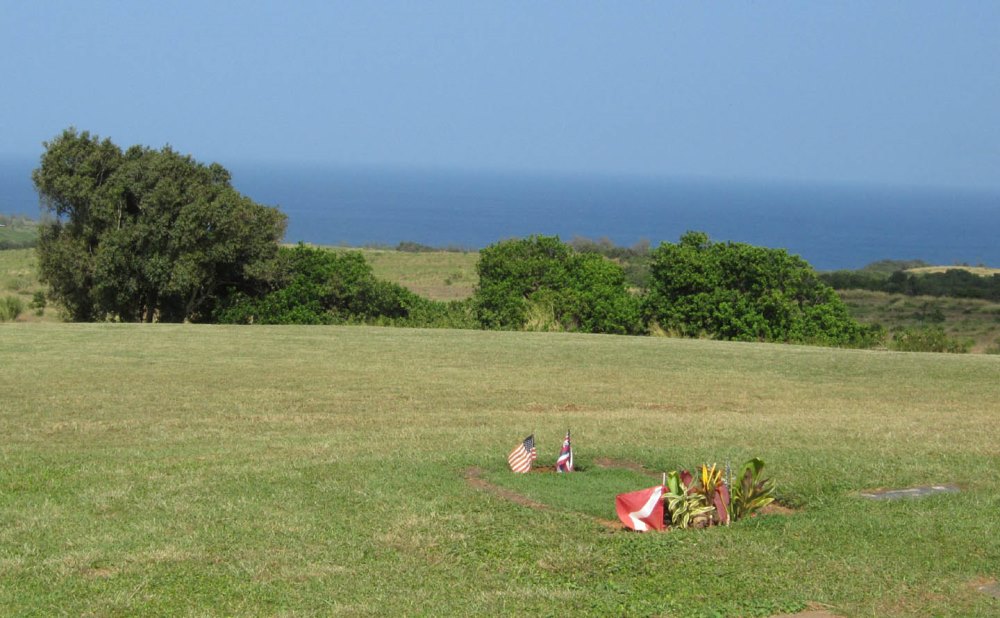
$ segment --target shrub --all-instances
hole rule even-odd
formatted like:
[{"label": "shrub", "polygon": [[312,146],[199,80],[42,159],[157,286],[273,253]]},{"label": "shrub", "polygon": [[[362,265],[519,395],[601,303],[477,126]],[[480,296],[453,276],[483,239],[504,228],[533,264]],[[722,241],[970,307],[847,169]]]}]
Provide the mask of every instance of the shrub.
[{"label": "shrub", "polygon": [[578,253],[555,237],[533,236],[528,238],[504,241],[483,249],[477,266],[479,281],[473,303],[476,318],[482,328],[505,329],[564,330],[596,333],[637,334],[643,330],[640,301],[629,292],[622,267],[594,253]]},{"label": "shrub", "polygon": [[272,274],[273,288],[257,296],[238,294],[216,316],[220,322],[251,324],[315,324],[366,323],[405,326],[440,327],[469,327],[474,325],[468,302],[441,303],[426,299],[397,284],[377,279],[360,252],[336,252],[313,248],[300,244],[295,248],[281,248]]},{"label": "shrub", "polygon": [[24,303],[19,297],[13,296],[6,296],[0,300],[0,321],[13,321],[17,319],[24,310]]},{"label": "shrub", "polygon": [[45,307],[47,306],[47,301],[44,291],[36,291],[33,296],[31,303],[29,305],[34,311],[37,316],[43,315]]},{"label": "shrub", "polygon": [[894,333],[890,348],[897,351],[926,352],[966,353],[970,351],[973,343],[969,340],[958,340],[949,338],[941,326],[932,326],[920,328],[906,328]]},{"label": "shrub", "polygon": [[792,342],[848,346],[871,346],[879,341],[879,330],[864,327],[850,317],[847,307],[830,287],[822,283],[807,262],[782,250],[759,247],[740,243],[713,243],[704,232],[687,232],[677,244],[663,243],[653,253],[650,288],[646,298],[646,315],[665,331],[693,337],[704,336],[733,340]]}]

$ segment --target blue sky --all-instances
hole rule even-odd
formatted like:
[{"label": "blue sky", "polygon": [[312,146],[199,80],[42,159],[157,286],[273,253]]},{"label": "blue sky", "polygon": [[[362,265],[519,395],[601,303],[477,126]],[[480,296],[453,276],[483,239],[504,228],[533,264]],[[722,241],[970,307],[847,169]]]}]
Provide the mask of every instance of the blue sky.
[{"label": "blue sky", "polygon": [[1000,1],[726,2],[328,2],[72,2],[0,0],[0,155],[38,157],[44,142],[71,124],[122,144],[171,145],[204,161],[384,165],[398,167],[653,175],[797,182],[837,182],[1000,189]]}]

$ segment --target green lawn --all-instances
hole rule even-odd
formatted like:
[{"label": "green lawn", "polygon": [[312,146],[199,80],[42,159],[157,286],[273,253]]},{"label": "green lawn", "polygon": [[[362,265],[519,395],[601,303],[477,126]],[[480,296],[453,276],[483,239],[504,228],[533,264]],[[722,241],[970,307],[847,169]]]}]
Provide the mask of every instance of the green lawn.
[{"label": "green lawn", "polygon": [[[1000,356],[877,352],[639,337],[372,328],[0,323],[0,605],[6,615],[567,615],[768,615],[818,604],[842,615],[997,615],[1000,602],[975,591],[975,586],[1000,577]],[[638,472],[595,465],[600,457],[638,463],[653,471],[762,456],[793,514],[764,516],[726,528],[641,535],[608,528],[615,494],[652,484]],[[516,477],[505,470],[505,454],[529,432],[536,433],[541,463],[552,465],[566,429],[572,428],[580,472],[564,476],[537,474]],[[871,502],[858,497],[862,489],[956,482],[963,492],[903,502]],[[546,507],[533,509],[468,481],[471,468],[491,483]]]}]

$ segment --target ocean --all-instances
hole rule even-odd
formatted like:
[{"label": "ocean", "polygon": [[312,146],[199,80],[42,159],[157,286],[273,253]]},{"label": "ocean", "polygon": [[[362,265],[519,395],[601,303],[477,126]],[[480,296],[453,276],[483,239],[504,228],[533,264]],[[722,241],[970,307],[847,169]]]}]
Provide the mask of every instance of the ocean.
[{"label": "ocean", "polygon": [[[937,265],[967,264],[1000,267],[1000,190],[996,192],[619,177],[497,173],[399,171],[386,169],[245,164],[229,166],[235,187],[258,202],[279,207],[289,217],[286,241],[357,246],[394,246],[404,240],[432,246],[477,249],[507,238],[538,234],[610,240],[627,247],[643,240],[674,243],[686,230],[706,231],[713,240],[742,242],[785,249],[802,257],[819,270],[858,268],[880,259],[921,259]],[[34,161],[0,161],[0,214],[38,214],[37,199],[29,178]]]}]

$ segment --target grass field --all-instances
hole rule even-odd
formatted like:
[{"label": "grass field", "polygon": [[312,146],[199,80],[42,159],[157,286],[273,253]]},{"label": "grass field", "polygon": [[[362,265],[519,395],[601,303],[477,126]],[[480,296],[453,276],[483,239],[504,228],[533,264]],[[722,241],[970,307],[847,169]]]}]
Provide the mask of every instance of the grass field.
[{"label": "grass field", "polygon": [[[997,615],[1000,602],[975,590],[1000,576],[1000,357],[980,355],[907,354],[653,338],[373,328],[7,323],[0,326],[0,601],[7,615],[567,615],[767,615],[818,606],[843,615]],[[641,535],[608,528],[615,493],[647,487],[654,481],[630,468],[597,466],[602,458],[643,465],[650,471],[763,457],[792,515],[767,515],[726,528]],[[505,470],[505,454],[530,431],[536,433],[541,463],[552,465],[567,427],[572,429],[580,473],[515,476]],[[962,493],[900,502],[871,502],[858,496],[862,490],[955,482]]]},{"label": "grass field", "polygon": [[30,247],[37,241],[38,235],[37,221],[30,219],[23,215],[8,215],[0,214],[0,250],[17,247]]}]

